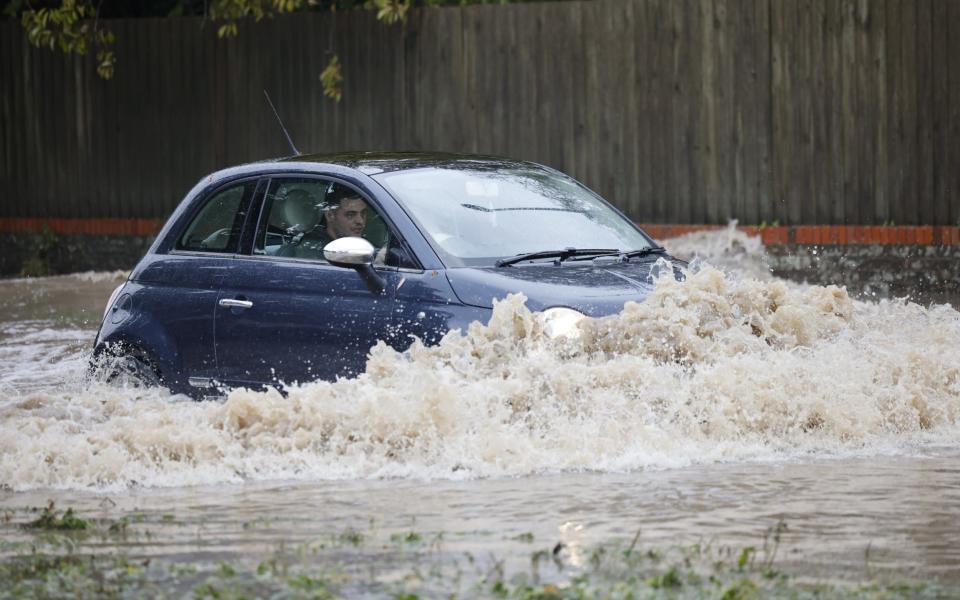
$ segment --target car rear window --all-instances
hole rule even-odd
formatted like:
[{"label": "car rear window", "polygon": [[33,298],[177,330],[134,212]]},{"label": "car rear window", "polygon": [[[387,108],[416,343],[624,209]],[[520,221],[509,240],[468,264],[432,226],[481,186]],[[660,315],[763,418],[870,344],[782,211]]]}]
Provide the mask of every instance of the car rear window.
[{"label": "car rear window", "polygon": [[248,204],[256,183],[255,181],[249,181],[230,186],[213,194],[192,221],[178,241],[176,249],[181,250],[220,253],[231,253],[236,251]]}]

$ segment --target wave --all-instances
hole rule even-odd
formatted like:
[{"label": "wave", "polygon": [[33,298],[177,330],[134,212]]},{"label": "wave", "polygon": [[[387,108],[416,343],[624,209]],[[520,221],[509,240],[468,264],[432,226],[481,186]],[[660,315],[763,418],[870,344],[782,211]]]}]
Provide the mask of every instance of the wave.
[{"label": "wave", "polygon": [[779,280],[741,277],[705,265],[682,282],[661,279],[645,303],[627,303],[619,315],[582,321],[578,339],[552,339],[544,334],[540,317],[526,308],[522,295],[498,303],[488,324],[473,323],[467,332],[452,332],[433,348],[416,343],[403,354],[381,344],[372,349],[366,372],[357,378],[289,387],[285,394],[236,389],[222,402],[193,402],[156,390],[143,391],[91,384],[6,396],[0,404],[0,485],[10,489],[55,488],[125,489],[134,486],[178,486],[269,479],[420,478],[458,479],[580,471],[630,471],[726,461],[777,461],[801,456],[901,452],[922,443],[956,444],[960,420],[960,313],[946,305],[925,308],[905,301],[862,302],[851,299],[843,288],[789,285]]}]

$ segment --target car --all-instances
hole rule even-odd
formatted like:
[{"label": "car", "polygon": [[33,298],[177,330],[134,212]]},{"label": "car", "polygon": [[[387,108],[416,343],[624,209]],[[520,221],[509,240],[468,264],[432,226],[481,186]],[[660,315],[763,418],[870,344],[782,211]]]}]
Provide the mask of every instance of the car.
[{"label": "car", "polygon": [[94,346],[93,364],[109,374],[199,398],[233,387],[259,388],[354,376],[364,371],[369,350],[380,340],[403,352],[416,337],[431,345],[449,331],[489,320],[495,299],[522,292],[530,309],[542,312],[550,335],[574,334],[577,319],[617,313],[628,300],[642,301],[650,292],[657,265],[676,270],[681,265],[616,208],[575,180],[544,165],[509,159],[458,154],[369,152],[331,155],[300,155],[228,168],[205,177],[185,196],[127,280],[111,294]]}]

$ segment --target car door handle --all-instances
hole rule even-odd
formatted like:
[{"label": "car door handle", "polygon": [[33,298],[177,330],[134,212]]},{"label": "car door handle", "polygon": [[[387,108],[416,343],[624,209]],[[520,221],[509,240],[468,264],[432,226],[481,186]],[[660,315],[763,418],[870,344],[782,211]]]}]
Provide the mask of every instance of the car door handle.
[{"label": "car door handle", "polygon": [[253,302],[248,300],[232,299],[225,298],[219,300],[219,304],[221,307],[236,308],[242,308],[247,309],[253,307]]}]

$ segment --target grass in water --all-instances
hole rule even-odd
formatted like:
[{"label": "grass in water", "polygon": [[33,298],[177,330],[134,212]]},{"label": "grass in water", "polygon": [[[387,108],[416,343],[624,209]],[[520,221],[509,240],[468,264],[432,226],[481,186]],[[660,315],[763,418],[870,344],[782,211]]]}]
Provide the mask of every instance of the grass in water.
[{"label": "grass in water", "polygon": [[315,542],[295,547],[281,547],[263,556],[189,562],[128,556],[132,546],[117,540],[117,530],[134,537],[151,539],[144,527],[173,523],[173,516],[165,515],[152,519],[138,513],[114,521],[85,519],[70,509],[60,512],[51,504],[35,519],[17,526],[13,518],[5,519],[0,528],[28,533],[30,540],[4,546],[0,564],[0,598],[144,597],[159,598],[338,598],[367,597],[412,600],[422,598],[498,598],[516,600],[558,600],[594,598],[711,598],[730,600],[769,598],[927,598],[960,597],[960,588],[906,580],[885,581],[868,570],[865,581],[817,581],[785,571],[775,563],[786,525],[781,521],[766,530],[761,544],[739,548],[705,545],[650,547],[641,543],[640,535],[587,548],[572,548],[562,543],[537,545],[532,534],[515,535],[511,559],[443,550],[443,532],[384,532],[344,529]]},{"label": "grass in water", "polygon": [[37,519],[26,524],[27,528],[35,529],[61,531],[83,531],[89,529],[91,525],[90,521],[81,518],[76,515],[72,508],[68,508],[62,515],[56,510],[52,500],[46,507],[42,509],[42,513]]}]

